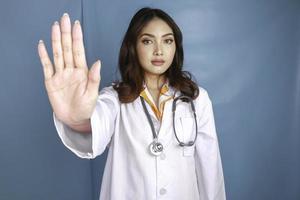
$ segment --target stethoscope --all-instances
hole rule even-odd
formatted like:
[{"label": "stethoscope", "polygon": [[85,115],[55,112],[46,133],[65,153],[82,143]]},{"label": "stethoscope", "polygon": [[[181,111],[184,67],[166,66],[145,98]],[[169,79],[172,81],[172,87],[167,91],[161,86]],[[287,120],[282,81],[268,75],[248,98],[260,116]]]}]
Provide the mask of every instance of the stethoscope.
[{"label": "stethoscope", "polygon": [[[192,98],[184,95],[182,95],[175,98],[174,99],[172,105],[172,106],[173,128],[176,139],[179,144],[180,147],[193,146],[197,138],[197,134],[198,130],[196,113],[194,104]],[[180,141],[177,135],[177,134],[175,126],[176,104],[176,102],[179,100],[183,100],[184,102],[188,102],[190,103],[194,118],[195,121],[196,131],[194,138],[195,139],[186,143]],[[158,134],[156,134],[154,126],[149,113],[146,107],[145,100],[140,95],[140,97],[144,111],[147,117],[148,121],[150,125],[153,136],[153,141],[149,146],[149,150],[152,155],[158,156],[162,153],[164,148],[161,142],[158,141]]]}]

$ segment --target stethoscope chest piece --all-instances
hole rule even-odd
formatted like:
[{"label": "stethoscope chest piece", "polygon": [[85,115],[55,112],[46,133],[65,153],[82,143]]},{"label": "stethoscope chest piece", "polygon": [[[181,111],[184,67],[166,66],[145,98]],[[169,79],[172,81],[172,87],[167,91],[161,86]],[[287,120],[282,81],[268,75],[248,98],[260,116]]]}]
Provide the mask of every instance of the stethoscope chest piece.
[{"label": "stethoscope chest piece", "polygon": [[163,152],[163,146],[160,142],[156,141],[153,141],[149,146],[150,153],[153,155],[158,156]]}]

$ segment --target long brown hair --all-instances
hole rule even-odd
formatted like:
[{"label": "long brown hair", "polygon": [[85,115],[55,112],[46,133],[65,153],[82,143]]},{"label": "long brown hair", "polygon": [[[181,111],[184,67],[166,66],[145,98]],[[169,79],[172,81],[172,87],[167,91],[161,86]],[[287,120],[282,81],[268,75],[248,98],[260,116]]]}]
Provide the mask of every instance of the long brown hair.
[{"label": "long brown hair", "polygon": [[121,75],[122,81],[115,82],[113,87],[118,93],[120,102],[127,103],[134,101],[143,89],[144,73],[142,68],[139,63],[136,48],[137,39],[143,28],[154,18],[159,18],[167,23],[173,31],[176,46],[176,50],[172,64],[164,74],[168,80],[170,85],[183,94],[195,99],[199,94],[199,89],[196,83],[192,81],[191,74],[186,71],[182,71],[183,61],[184,57],[182,43],[182,34],[178,26],[170,16],[162,10],[145,7],[141,9],[133,16],[123,40],[120,50],[119,57],[119,70]]}]

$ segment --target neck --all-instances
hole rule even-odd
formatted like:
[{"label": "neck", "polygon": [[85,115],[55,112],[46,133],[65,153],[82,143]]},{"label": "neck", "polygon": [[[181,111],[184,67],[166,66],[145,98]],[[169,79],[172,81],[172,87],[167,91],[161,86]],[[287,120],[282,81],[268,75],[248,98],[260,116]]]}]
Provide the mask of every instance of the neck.
[{"label": "neck", "polygon": [[149,74],[145,75],[145,82],[147,86],[148,89],[151,90],[157,90],[159,91],[165,82],[165,76],[151,75],[147,75]]}]

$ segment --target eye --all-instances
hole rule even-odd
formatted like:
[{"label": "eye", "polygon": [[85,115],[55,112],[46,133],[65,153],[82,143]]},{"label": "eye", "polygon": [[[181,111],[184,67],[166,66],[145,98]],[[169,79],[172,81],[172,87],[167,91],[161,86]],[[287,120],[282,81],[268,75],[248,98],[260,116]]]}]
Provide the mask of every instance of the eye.
[{"label": "eye", "polygon": [[148,39],[144,39],[143,38],[142,43],[146,45],[148,44],[152,44],[152,41]]},{"label": "eye", "polygon": [[172,39],[167,39],[166,38],[165,43],[170,44],[172,44],[174,40]]}]

